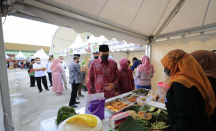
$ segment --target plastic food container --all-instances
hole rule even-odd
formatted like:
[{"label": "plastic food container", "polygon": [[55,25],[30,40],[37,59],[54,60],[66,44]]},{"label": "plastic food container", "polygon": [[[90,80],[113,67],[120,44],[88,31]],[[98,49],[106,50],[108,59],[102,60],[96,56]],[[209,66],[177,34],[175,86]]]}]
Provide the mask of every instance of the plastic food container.
[{"label": "plastic food container", "polygon": [[159,82],[158,85],[158,90],[159,98],[159,102],[163,102],[164,103],[167,92],[170,87],[165,85],[164,82]]},{"label": "plastic food container", "polygon": [[148,97],[144,96],[139,96],[137,99],[137,104],[141,106],[144,105]]}]

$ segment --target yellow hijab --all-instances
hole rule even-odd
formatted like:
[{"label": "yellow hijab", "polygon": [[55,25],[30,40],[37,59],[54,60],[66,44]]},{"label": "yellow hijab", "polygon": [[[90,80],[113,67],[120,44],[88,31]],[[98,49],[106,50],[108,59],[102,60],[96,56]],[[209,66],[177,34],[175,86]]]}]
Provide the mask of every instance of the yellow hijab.
[{"label": "yellow hijab", "polygon": [[187,53],[182,50],[177,49],[172,51],[171,51],[166,55],[164,57],[161,61],[161,62],[164,67],[165,68],[170,71],[170,75],[171,79],[170,86],[171,86],[173,82],[177,82],[182,84],[188,88],[190,88],[193,86],[195,86],[199,91],[202,95],[205,101],[206,105],[206,110],[208,114],[208,115],[212,115],[214,111],[214,109],[216,105],[215,95],[213,91],[212,87],[201,66],[200,65],[195,59],[194,57]]}]

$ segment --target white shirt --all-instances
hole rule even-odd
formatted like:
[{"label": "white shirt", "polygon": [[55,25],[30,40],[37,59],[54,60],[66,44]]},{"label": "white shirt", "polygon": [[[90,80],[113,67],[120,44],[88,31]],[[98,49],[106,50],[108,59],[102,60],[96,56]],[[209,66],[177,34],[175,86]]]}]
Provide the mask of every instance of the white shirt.
[{"label": "white shirt", "polygon": [[[46,75],[45,71],[35,71],[35,77],[42,77]],[[45,67],[45,65],[41,63],[42,64],[38,64],[36,63],[34,64],[33,65],[33,69],[36,69]]]},{"label": "white shirt", "polygon": [[50,68],[52,64],[52,62],[48,61],[46,65],[47,71],[48,73],[52,73],[52,70]]},{"label": "white shirt", "polygon": [[65,72],[65,68],[67,67],[65,62],[64,62],[60,63],[60,64],[63,69],[63,72]]}]

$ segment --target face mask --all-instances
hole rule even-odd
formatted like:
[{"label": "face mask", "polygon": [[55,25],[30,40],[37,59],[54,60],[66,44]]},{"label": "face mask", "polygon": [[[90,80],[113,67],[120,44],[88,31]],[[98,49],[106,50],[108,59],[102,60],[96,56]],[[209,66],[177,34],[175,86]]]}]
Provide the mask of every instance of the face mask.
[{"label": "face mask", "polygon": [[60,62],[63,62],[63,60],[60,60]]},{"label": "face mask", "polygon": [[170,80],[170,76],[168,76],[164,71],[164,85],[169,86]]},{"label": "face mask", "polygon": [[37,61],[37,64],[40,64],[41,62],[42,61]]},{"label": "face mask", "polygon": [[94,56],[94,59],[98,59],[98,56]]},{"label": "face mask", "polygon": [[109,56],[107,55],[102,55],[101,57],[102,61],[107,61]]}]

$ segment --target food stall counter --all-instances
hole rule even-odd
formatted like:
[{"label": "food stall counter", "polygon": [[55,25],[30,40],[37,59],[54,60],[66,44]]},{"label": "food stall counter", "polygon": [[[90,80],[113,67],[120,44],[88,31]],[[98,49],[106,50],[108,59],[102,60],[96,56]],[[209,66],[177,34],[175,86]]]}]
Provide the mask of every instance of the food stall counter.
[{"label": "food stall counter", "polygon": [[[40,124],[40,131],[58,131],[57,124],[56,126],[55,120],[56,122],[56,117],[51,118],[46,120],[43,120]],[[109,117],[113,115],[109,112],[105,110],[105,118],[102,120],[103,124],[103,131],[107,131],[112,129],[111,128],[109,125]],[[165,104],[153,101],[149,101],[148,104],[148,105],[160,108],[166,110],[165,105]],[[129,93],[125,93],[121,95],[108,99],[105,101],[107,102],[115,100],[115,99],[124,97],[133,93],[134,92],[127,92]],[[85,114],[85,107],[79,109],[78,109],[75,111],[79,114]]]}]

